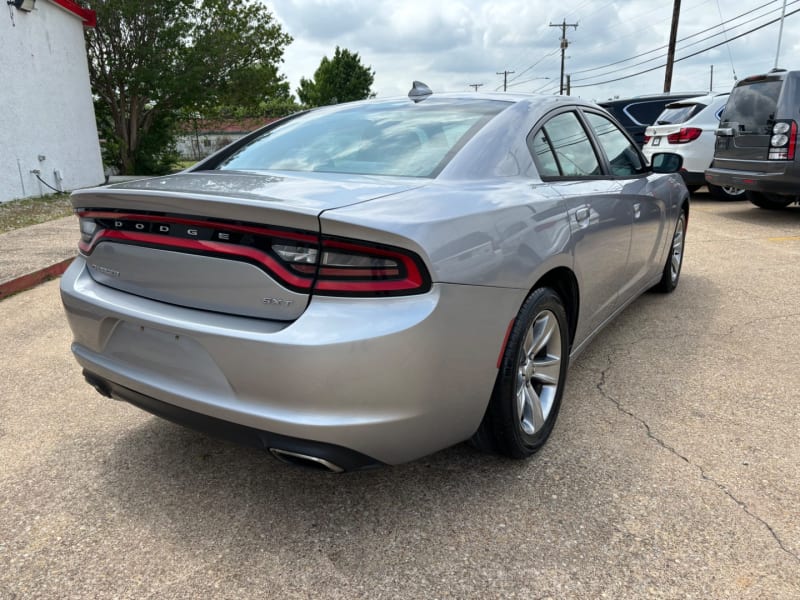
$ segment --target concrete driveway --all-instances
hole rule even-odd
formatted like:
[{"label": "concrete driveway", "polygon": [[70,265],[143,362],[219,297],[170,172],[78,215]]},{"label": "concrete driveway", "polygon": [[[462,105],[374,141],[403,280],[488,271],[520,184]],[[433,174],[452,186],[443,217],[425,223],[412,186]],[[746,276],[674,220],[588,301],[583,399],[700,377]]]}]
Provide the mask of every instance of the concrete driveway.
[{"label": "concrete driveway", "polygon": [[85,384],[69,352],[70,335],[60,307],[56,281],[0,302],[0,598],[238,598],[799,598],[800,588],[800,209],[773,214],[745,203],[718,203],[698,194],[690,219],[686,260],[680,286],[672,296],[648,295],[635,302],[572,366],[560,419],[546,448],[528,462],[513,462],[458,446],[409,465],[336,477],[283,465],[258,452],[211,439],[99,396]]}]

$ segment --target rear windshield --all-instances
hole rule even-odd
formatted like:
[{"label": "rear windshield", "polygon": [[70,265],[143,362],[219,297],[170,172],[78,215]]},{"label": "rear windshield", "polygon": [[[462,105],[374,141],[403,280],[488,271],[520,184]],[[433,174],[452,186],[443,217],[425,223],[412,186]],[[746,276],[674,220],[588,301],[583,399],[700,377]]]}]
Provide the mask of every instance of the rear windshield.
[{"label": "rear windshield", "polygon": [[675,124],[680,124],[685,122],[694,116],[703,109],[707,105],[699,103],[674,103],[667,106],[663,112],[658,117],[655,123],[656,125]]},{"label": "rear windshield", "polygon": [[225,170],[280,170],[422,177],[434,177],[461,146],[495,115],[509,106],[509,102],[492,100],[459,100],[430,98],[416,104],[408,100],[367,103],[323,108],[299,116],[275,127],[241,148],[217,168]]},{"label": "rear windshield", "polygon": [[734,88],[728,100],[721,117],[721,126],[736,126],[740,133],[748,133],[769,135],[771,133],[779,96],[783,82],[778,80],[760,81],[742,84]]}]

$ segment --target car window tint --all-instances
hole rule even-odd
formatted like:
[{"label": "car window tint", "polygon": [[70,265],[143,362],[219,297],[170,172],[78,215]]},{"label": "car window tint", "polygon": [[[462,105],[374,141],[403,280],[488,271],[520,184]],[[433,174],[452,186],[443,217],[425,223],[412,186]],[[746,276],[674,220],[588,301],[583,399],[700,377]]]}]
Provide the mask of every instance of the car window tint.
[{"label": "car window tint", "polygon": [[658,125],[669,124],[678,124],[683,123],[690,119],[708,105],[699,103],[676,104],[670,105],[659,115],[654,124]]},{"label": "car window tint", "polygon": [[276,170],[309,171],[355,174],[433,177],[463,144],[494,116],[510,104],[502,101],[478,100],[463,100],[437,101],[429,97],[425,102],[391,101],[372,104],[345,105],[320,109],[302,115],[266,132],[237,151],[219,166],[224,170]]},{"label": "car window tint", "polygon": [[559,167],[554,154],[544,130],[540,130],[534,137],[532,144],[532,149],[535,161],[541,177],[556,177],[560,175]]},{"label": "car window tint", "polygon": [[586,113],[587,118],[593,130],[609,161],[612,174],[616,176],[627,176],[636,174],[642,171],[643,165],[640,155],[628,139],[613,122],[603,116],[593,113]]},{"label": "car window tint", "polygon": [[653,124],[665,106],[666,100],[657,100],[653,101],[647,101],[631,103],[625,109],[634,120],[640,124],[645,125]]},{"label": "car window tint", "polygon": [[741,84],[733,89],[721,117],[722,127],[734,123],[740,133],[770,134],[783,81],[778,80]]},{"label": "car window tint", "polygon": [[587,135],[576,114],[572,112],[560,114],[550,119],[543,128],[549,140],[559,165],[561,176],[571,177],[602,175],[598,159]]}]

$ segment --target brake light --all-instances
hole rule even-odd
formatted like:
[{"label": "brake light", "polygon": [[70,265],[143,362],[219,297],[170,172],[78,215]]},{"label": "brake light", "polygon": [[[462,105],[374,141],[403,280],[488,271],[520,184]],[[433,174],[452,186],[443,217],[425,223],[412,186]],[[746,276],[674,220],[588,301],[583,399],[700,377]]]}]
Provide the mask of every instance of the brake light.
[{"label": "brake light", "polygon": [[647,144],[651,139],[651,136],[645,134],[643,137],[643,144]]},{"label": "brake light", "polygon": [[423,263],[415,254],[400,248],[341,238],[320,238],[316,233],[221,221],[134,213],[120,213],[88,210],[78,212],[81,234],[80,251],[89,256],[98,244],[107,241],[153,247],[243,261],[259,267],[288,288],[299,292],[329,295],[399,295],[423,293],[430,289],[430,278]]},{"label": "brake light", "polygon": [[702,134],[702,129],[691,127],[681,128],[679,132],[668,135],[667,139],[669,143],[676,144],[688,143],[698,138]]},{"label": "brake light", "polygon": [[794,160],[797,142],[797,122],[793,121],[782,121],[776,122],[773,126],[768,157],[771,160]]}]

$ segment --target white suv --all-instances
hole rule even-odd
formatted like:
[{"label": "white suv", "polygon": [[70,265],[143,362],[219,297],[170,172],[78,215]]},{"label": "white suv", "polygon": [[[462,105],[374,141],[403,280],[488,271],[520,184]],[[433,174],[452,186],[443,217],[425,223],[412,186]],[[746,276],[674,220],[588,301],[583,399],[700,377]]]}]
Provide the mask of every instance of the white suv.
[{"label": "white suv", "polygon": [[729,93],[708,95],[678,101],[668,104],[652,126],[647,126],[642,150],[649,161],[655,152],[671,152],[679,154],[683,157],[683,168],[681,173],[687,186],[692,192],[704,185],[708,186],[709,191],[714,197],[724,200],[734,200],[745,199],[744,190],[733,187],[712,185],[705,180],[704,171],[711,165],[714,155],[716,132]]}]

